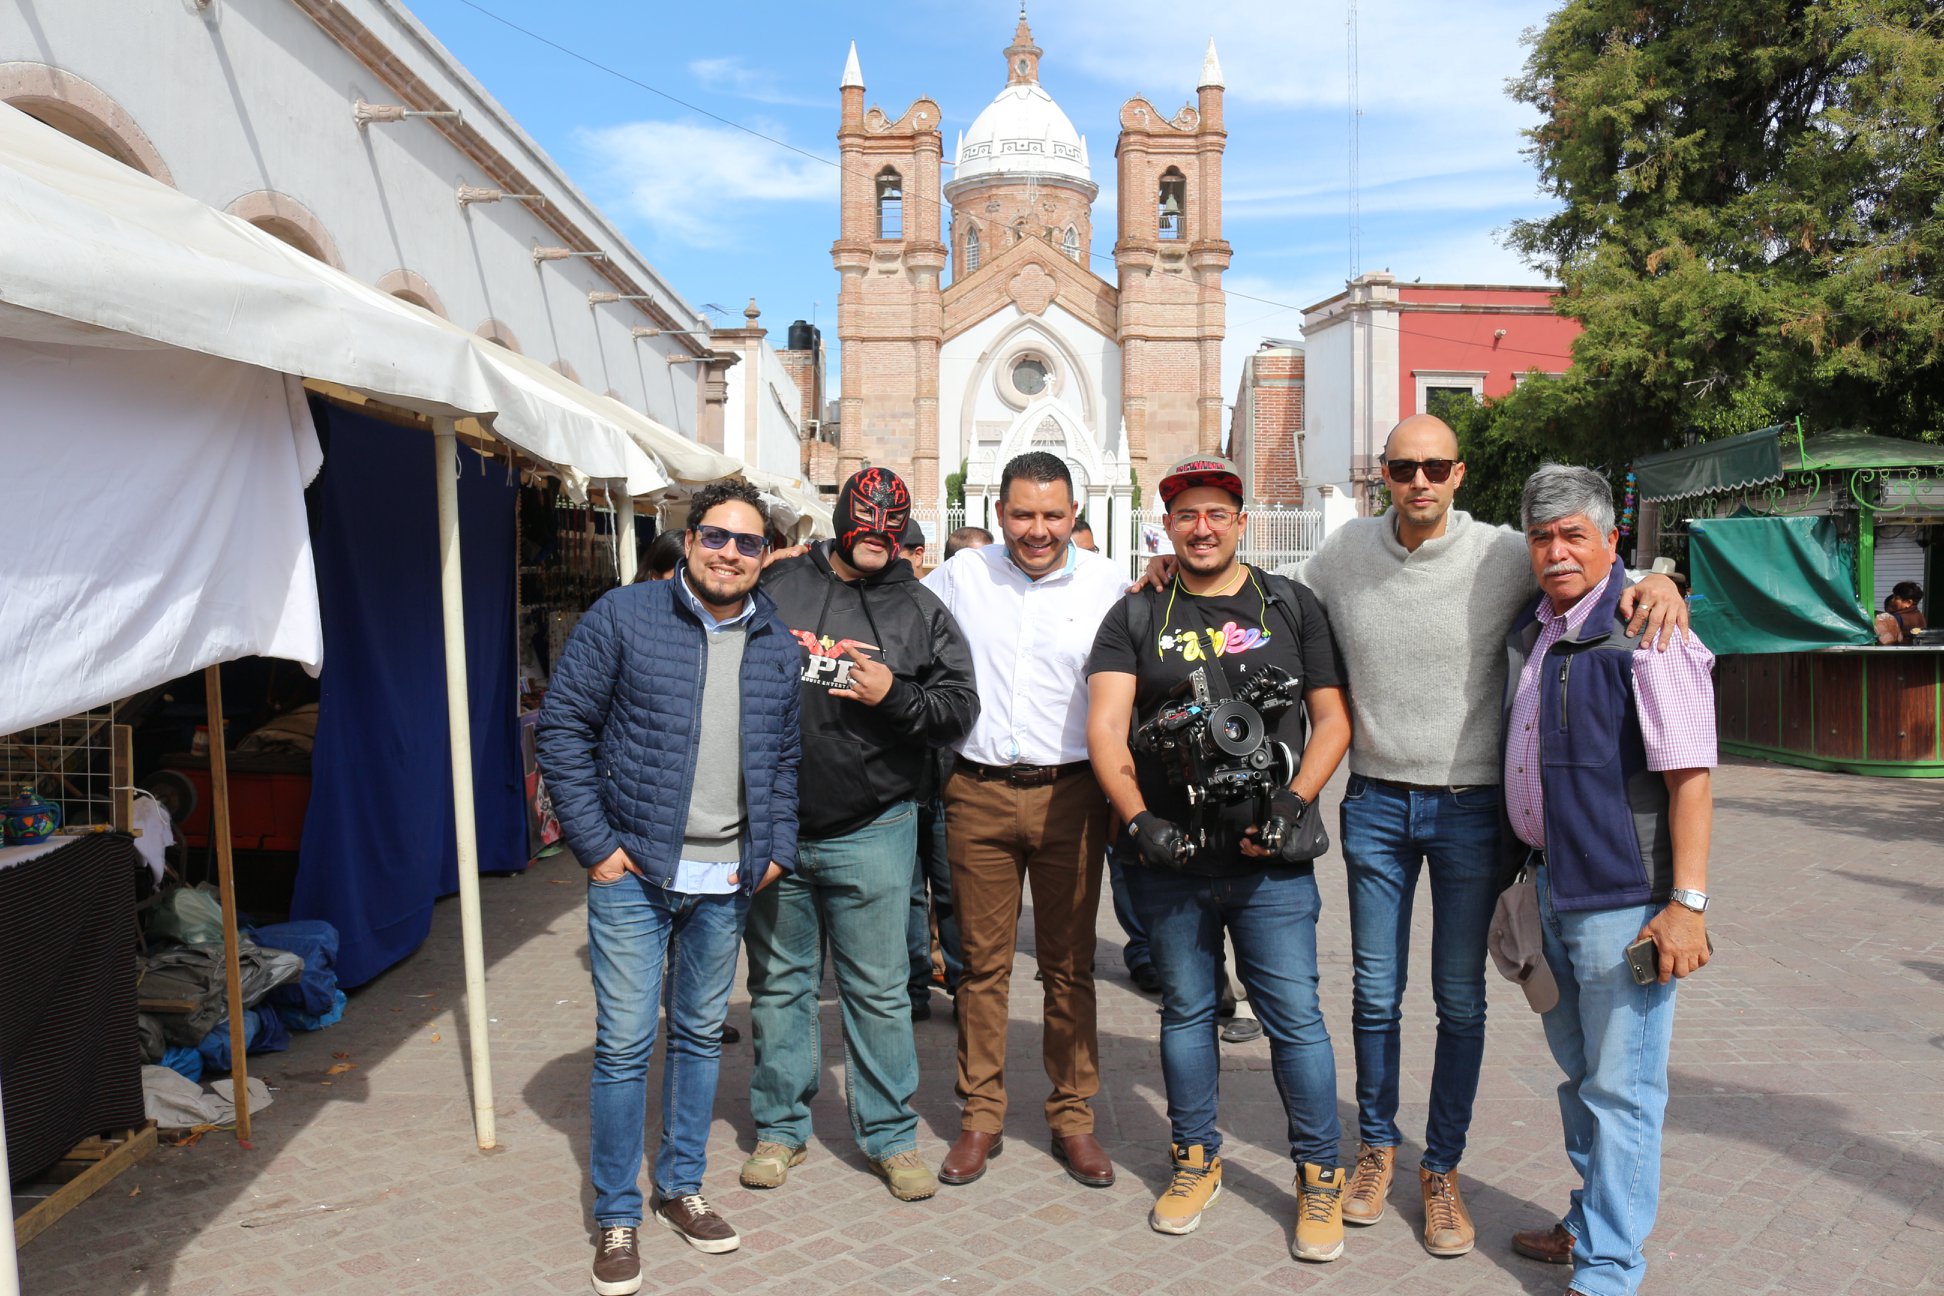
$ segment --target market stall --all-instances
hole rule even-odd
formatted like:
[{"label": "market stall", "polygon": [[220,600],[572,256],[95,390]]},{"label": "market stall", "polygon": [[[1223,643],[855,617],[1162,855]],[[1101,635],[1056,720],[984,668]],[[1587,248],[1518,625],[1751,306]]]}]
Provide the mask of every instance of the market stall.
[{"label": "market stall", "polygon": [[1872,622],[1886,592],[1902,580],[1921,584],[1930,600],[1937,539],[1944,534],[1944,448],[1844,429],[1806,437],[1795,426],[1780,426],[1641,460],[1635,464],[1642,499],[1661,505],[1664,548],[1685,548],[1691,578],[1694,628],[1718,656],[1716,682],[1719,735],[1723,750],[1815,768],[1892,777],[1944,777],[1944,635],[1925,633],[1900,646],[1879,646]]}]

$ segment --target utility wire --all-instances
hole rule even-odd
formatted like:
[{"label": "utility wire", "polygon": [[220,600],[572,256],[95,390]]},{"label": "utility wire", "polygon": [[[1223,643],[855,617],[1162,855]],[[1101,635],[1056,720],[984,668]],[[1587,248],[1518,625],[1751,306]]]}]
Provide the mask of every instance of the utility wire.
[{"label": "utility wire", "polygon": [[505,26],[580,62],[699,114],[756,138],[761,139],[809,159],[841,169],[841,163],[768,135],[673,95],[517,24],[471,0],[458,0],[461,4]]}]

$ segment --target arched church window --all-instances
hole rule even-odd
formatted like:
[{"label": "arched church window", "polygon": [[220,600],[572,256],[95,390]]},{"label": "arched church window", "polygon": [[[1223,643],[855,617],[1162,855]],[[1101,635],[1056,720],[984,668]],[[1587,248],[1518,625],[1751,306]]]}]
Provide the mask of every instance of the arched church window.
[{"label": "arched church window", "polygon": [[965,231],[963,259],[963,273],[968,274],[975,272],[979,268],[980,258],[980,242],[976,225],[967,224]]},{"label": "arched church window", "polygon": [[1065,232],[1063,240],[1063,249],[1068,257],[1076,262],[1080,261],[1079,238],[1077,230],[1074,226],[1068,226]]},{"label": "arched church window", "polygon": [[881,239],[899,239],[903,237],[903,202],[902,179],[894,169],[888,167],[879,173],[876,182],[877,237]]},{"label": "arched church window", "polygon": [[1049,415],[1042,419],[1035,429],[1031,444],[1035,448],[1057,447],[1064,448],[1066,443],[1065,435],[1058,422],[1053,416]]},{"label": "arched church window", "polygon": [[1161,176],[1158,198],[1158,238],[1164,240],[1178,240],[1185,236],[1186,180],[1179,171],[1170,168]]}]

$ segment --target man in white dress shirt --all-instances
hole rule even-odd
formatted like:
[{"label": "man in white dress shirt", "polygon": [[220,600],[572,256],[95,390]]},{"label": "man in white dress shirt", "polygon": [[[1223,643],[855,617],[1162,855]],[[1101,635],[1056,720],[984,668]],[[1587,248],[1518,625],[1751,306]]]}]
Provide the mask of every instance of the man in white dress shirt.
[{"label": "man in white dress shirt", "polygon": [[1032,451],[1010,460],[1002,475],[999,508],[1004,544],[958,553],[924,580],[952,613],[969,641],[982,708],[944,791],[952,887],[966,968],[958,985],[958,1093],[964,1103],[961,1134],[939,1168],[944,1184],[971,1183],[1001,1149],[1007,1101],[1004,1080],[1010,973],[1023,890],[1030,883],[1034,907],[1035,947],[1044,993],[1043,1056],[1052,1091],[1044,1105],[1055,1156],[1077,1182],[1102,1188],[1114,1182],[1113,1162],[1095,1138],[1091,1099],[1098,1089],[1098,1048],[1092,963],[1107,809],[1088,760],[1086,662],[1101,619],[1123,595],[1127,578],[1110,561],[1069,543],[1077,509],[1070,474],[1061,458]]}]

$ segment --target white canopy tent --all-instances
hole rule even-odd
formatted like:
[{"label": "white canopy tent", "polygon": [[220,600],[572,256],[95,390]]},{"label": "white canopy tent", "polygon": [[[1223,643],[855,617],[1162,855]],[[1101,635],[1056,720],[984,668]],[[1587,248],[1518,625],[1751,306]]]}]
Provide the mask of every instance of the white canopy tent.
[{"label": "white canopy tent", "polygon": [[[10,395],[0,425],[16,506],[4,512],[8,578],[0,582],[0,733],[84,708],[234,657],[266,652],[318,668],[323,650],[300,495],[319,463],[315,433],[292,378],[330,383],[433,418],[436,430],[449,701],[476,1136],[482,1148],[494,1144],[459,590],[457,512],[451,485],[458,418],[471,417],[575,486],[601,480],[618,500],[740,472],[740,462],[696,446],[625,406],[307,257],[239,219],[216,211],[8,107],[0,105],[0,358]],[[237,511],[239,498],[301,524],[280,528],[277,543],[195,543],[195,536],[143,534],[158,510],[99,510],[98,533],[77,553],[72,531],[35,524],[94,488],[140,497],[140,465],[166,464],[187,495],[171,501],[192,522]],[[99,600],[98,617],[68,624],[65,644],[46,634],[49,590],[17,577],[44,571]],[[113,554],[159,554],[178,563],[166,580],[112,562]],[[179,400],[173,427],[154,426],[150,397],[165,389]],[[197,390],[204,396],[203,440],[181,440]],[[100,433],[50,445],[64,408],[70,428]],[[144,374],[157,382],[137,408],[126,397]],[[11,1246],[0,1263],[0,1293],[15,1283]],[[114,372],[124,380],[89,390],[89,375]],[[12,1219],[0,1176],[0,1214]],[[39,684],[15,689],[31,669]]]}]

